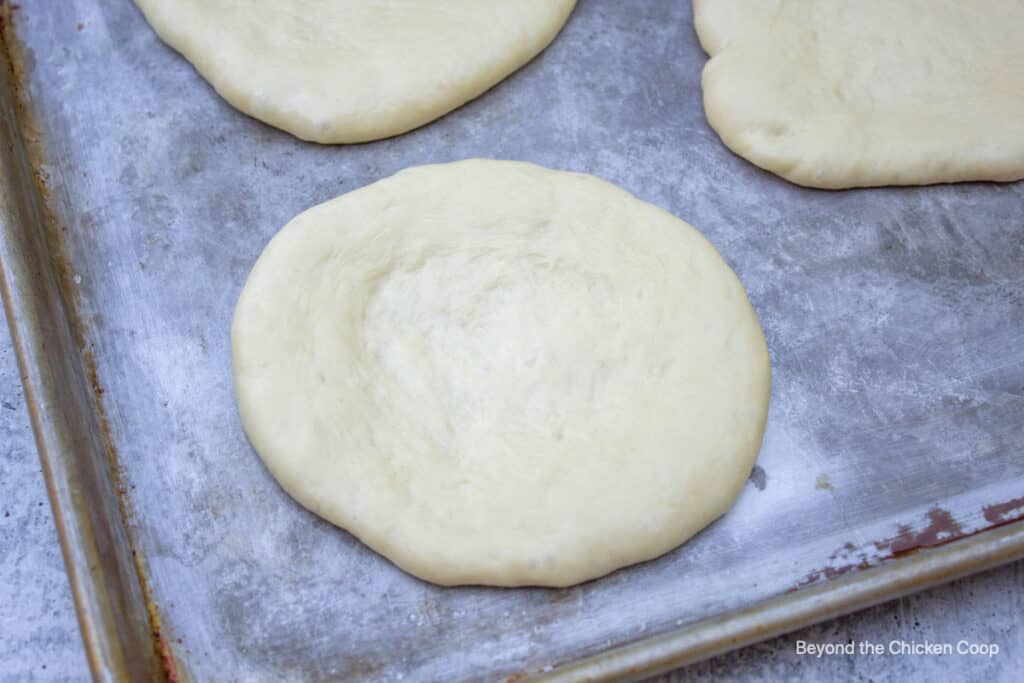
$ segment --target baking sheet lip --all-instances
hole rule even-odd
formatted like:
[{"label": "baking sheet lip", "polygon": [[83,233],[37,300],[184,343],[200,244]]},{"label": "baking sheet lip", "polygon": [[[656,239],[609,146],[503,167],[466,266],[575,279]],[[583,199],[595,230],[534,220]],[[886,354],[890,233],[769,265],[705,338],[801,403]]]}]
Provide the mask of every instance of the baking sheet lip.
[{"label": "baking sheet lip", "polygon": [[621,645],[544,670],[509,676],[504,679],[507,683],[533,681],[553,683],[576,683],[599,681],[635,681],[691,664],[817,623],[1024,558],[1024,519],[998,525],[940,546],[928,548],[886,561],[880,565],[775,596],[744,609],[685,625],[667,632]]},{"label": "baking sheet lip", "polygon": [[[95,624],[105,620],[94,602],[91,587],[83,585],[82,572],[92,583],[96,582],[89,567],[82,568],[78,556],[84,552],[72,538],[73,534],[66,512],[73,505],[61,495],[56,479],[62,478],[72,482],[72,477],[62,463],[57,436],[50,431],[58,427],[45,424],[40,406],[45,400],[38,397],[48,395],[50,388],[33,380],[30,369],[36,365],[38,352],[33,349],[34,334],[22,329],[21,321],[31,316],[30,307],[22,304],[21,297],[15,295],[13,282],[18,279],[18,274],[26,271],[26,263],[13,263],[17,258],[4,249],[0,253],[0,292],[22,384],[24,397],[66,571],[68,576],[80,632],[87,661],[94,680],[122,680],[125,672],[113,663]],[[5,213],[0,229],[6,243],[11,239],[9,226],[18,223]],[[3,174],[9,172],[4,163]]]},{"label": "baking sheet lip", "polygon": [[68,577],[84,652],[93,680],[123,680],[126,672],[112,661],[105,639],[100,636],[96,623],[106,621],[95,603],[93,586],[82,585],[86,581],[94,585],[96,581],[88,567],[83,568],[78,556],[84,552],[72,538],[68,516],[65,512],[72,506],[60,493],[56,482],[58,478],[72,479],[60,462],[60,447],[52,443],[55,439],[45,425],[39,409],[38,395],[46,393],[46,389],[35,385],[31,380],[29,371],[31,350],[15,321],[21,314],[8,285],[9,272],[13,272],[4,254],[0,253],[0,292],[16,359],[20,372],[24,396],[43,477],[65,568]]},{"label": "baking sheet lip", "polygon": [[[84,652],[93,681],[127,681],[141,669],[151,681],[164,680],[174,673],[140,652],[126,652],[125,643],[115,635],[133,627],[118,618],[118,609],[101,577],[105,565],[99,557],[114,554],[117,565],[139,566],[122,554],[130,551],[131,539],[123,509],[114,515],[124,530],[110,529],[112,546],[105,553],[94,533],[92,520],[77,505],[74,497],[96,493],[75,463],[77,459],[93,459],[110,486],[117,488],[107,454],[88,444],[78,444],[68,421],[79,417],[86,433],[96,437],[97,408],[66,387],[79,385],[88,369],[76,343],[73,315],[68,309],[67,294],[43,232],[50,218],[44,191],[34,176],[38,160],[28,148],[24,127],[34,125],[34,115],[18,94],[22,75],[12,12],[18,7],[0,1],[0,127],[5,133],[4,149],[0,151],[0,300],[6,317],[38,455],[71,592]],[[134,604],[131,587],[125,590],[122,603],[130,610],[142,610],[151,624],[153,604]],[[128,641],[158,645],[159,634],[133,632]],[[52,360],[63,356],[73,365],[71,375]],[[146,603],[145,577],[129,574],[139,585]],[[52,412],[72,413],[53,420]]]}]

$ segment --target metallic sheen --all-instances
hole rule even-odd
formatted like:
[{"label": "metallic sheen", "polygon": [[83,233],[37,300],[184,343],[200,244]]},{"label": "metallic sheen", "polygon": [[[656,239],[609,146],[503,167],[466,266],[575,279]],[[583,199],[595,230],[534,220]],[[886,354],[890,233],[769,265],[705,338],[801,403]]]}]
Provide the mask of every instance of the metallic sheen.
[{"label": "metallic sheen", "polygon": [[[549,50],[493,90],[435,123],[400,137],[366,145],[329,147],[306,144],[244,116],[223,102],[183,59],[159,42],[129,0],[38,0],[3,8],[15,78],[0,82],[3,175],[0,179],[3,292],[90,660],[97,679],[460,681],[533,675],[569,680],[640,677],[1024,555],[1024,184],[971,184],[831,192],[800,189],[729,154],[705,123],[699,75],[705,60],[692,29],[688,2],[584,0]],[[269,238],[297,212],[409,166],[478,156],[515,159],[603,176],[702,229],[745,283],[765,329],[775,372],[766,441],[749,484],[732,511],[681,548],[656,560],[571,589],[438,588],[409,577],[347,535],[300,508],[277,486],[246,442],[236,414],[230,375],[229,322],[245,276]]]}]

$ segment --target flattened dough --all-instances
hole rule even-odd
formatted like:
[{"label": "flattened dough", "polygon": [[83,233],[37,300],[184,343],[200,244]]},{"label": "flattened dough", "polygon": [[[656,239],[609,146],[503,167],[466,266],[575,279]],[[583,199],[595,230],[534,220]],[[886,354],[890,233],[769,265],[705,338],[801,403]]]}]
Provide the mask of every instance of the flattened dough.
[{"label": "flattened dough", "polygon": [[759,166],[800,185],[834,189],[863,186],[924,184],[978,180],[1011,181],[1024,178],[1024,0],[694,0],[694,23],[702,45],[711,57],[703,71],[704,106],[710,124],[730,149]]},{"label": "flattened dough", "polygon": [[416,167],[308,210],[293,220],[271,241],[251,272],[236,308],[232,330],[234,379],[243,425],[253,445],[282,486],[305,507],[346,529],[406,570],[438,584],[570,585],[661,554],[681,543],[727,510],[745,483],[759,449],[766,418],[771,373],[764,337],[742,285],[708,241],[683,221],[597,178],[513,162],[475,160]]},{"label": "flattened dough", "polygon": [[228,102],[245,113],[306,140],[324,143],[353,143],[394,136],[430,122],[483,93],[541,52],[554,38],[572,11],[574,0],[242,0],[134,0],[163,40],[183,54]]}]

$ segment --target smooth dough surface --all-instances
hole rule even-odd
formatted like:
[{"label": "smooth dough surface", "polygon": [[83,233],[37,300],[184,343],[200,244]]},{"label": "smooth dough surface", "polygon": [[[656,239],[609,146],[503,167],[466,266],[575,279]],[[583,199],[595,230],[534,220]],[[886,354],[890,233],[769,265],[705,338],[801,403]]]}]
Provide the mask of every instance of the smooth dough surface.
[{"label": "smooth dough surface", "polygon": [[202,0],[134,0],[163,40],[183,54],[228,102],[245,113],[306,140],[324,143],[349,143],[369,141],[402,133],[427,123],[473,99],[528,62],[553,40],[573,9],[574,0]]},{"label": "smooth dough surface", "polygon": [[760,447],[768,405],[770,366],[761,327],[739,280],[708,241],[686,223],[600,179],[514,162],[473,160],[411,168],[298,215],[269,243],[250,274],[237,305],[232,330],[235,387],[243,424],[255,449],[284,488],[304,506],[347,530],[412,574],[440,584],[570,585],[667,552],[724,513],[743,487]]},{"label": "smooth dough surface", "polygon": [[709,122],[731,151],[799,185],[834,189],[863,186],[910,185],[977,180],[1010,181],[1024,178],[1024,0],[694,0],[694,23],[702,45],[711,57],[703,71],[704,106]]}]

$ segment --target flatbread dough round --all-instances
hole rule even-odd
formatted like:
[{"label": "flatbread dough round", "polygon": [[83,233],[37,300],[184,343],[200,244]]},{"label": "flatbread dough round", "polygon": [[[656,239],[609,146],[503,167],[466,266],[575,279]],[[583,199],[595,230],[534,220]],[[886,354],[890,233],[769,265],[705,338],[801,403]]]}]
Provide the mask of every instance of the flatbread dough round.
[{"label": "flatbread dough round", "polygon": [[182,53],[228,102],[245,113],[306,140],[324,143],[364,142],[400,134],[430,122],[483,93],[536,56],[554,39],[575,5],[575,0],[282,0],[255,3],[250,0],[134,0],[163,41]]},{"label": "flatbread dough round", "polygon": [[252,444],[283,487],[306,508],[345,528],[407,571],[438,584],[569,585],[663,554],[727,511],[748,476],[762,441],[771,372],[762,330],[740,282],[707,240],[683,221],[597,178],[513,162],[473,160],[411,169],[303,212],[273,238],[253,269],[236,307],[232,332],[235,387],[243,424]]},{"label": "flatbread dough round", "polygon": [[1024,176],[1024,0],[694,0],[694,21],[700,41],[711,57],[703,71],[704,104],[709,123],[731,150],[761,167],[800,185],[834,189],[863,186],[910,185],[977,180],[1014,181]]}]

